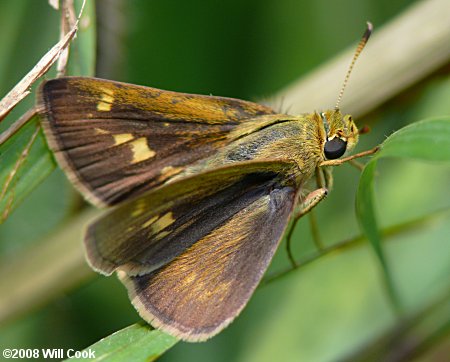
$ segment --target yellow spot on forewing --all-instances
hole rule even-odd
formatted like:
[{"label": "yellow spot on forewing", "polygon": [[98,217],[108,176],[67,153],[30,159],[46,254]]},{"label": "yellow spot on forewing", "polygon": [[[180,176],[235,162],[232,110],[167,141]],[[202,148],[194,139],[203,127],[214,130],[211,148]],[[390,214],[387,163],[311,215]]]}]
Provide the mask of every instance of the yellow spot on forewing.
[{"label": "yellow spot on forewing", "polygon": [[146,222],[142,225],[144,229],[145,228],[149,226],[155,222],[157,219],[158,221],[158,217],[160,216],[157,215],[153,217]]},{"label": "yellow spot on forewing", "polygon": [[114,145],[116,146],[127,142],[133,139],[134,139],[133,135],[129,133],[125,133],[127,134],[121,134],[113,135],[113,136],[115,143]]},{"label": "yellow spot on forewing", "polygon": [[168,231],[163,231],[159,233],[158,233],[155,238],[156,241],[160,240],[166,236],[170,234],[170,232]]},{"label": "yellow spot on forewing", "polygon": [[164,178],[172,176],[178,173],[184,169],[181,167],[177,167],[167,166],[161,169],[161,176]]},{"label": "yellow spot on forewing", "polygon": [[173,169],[174,171],[174,167],[170,166],[164,166],[166,167],[162,168],[161,173],[163,174],[167,173],[171,173],[172,171]]},{"label": "yellow spot on forewing", "polygon": [[110,103],[108,103],[101,101],[97,104],[97,110],[102,112],[106,112],[111,110],[112,104]]},{"label": "yellow spot on forewing", "polygon": [[104,111],[102,112],[110,111],[113,103],[114,101],[114,93],[112,89],[105,88],[101,88],[102,94],[102,95],[101,99],[97,105],[97,110],[101,112]]},{"label": "yellow spot on forewing", "polygon": [[97,134],[109,134],[109,131],[99,128],[94,128],[94,132]]},{"label": "yellow spot on forewing", "polygon": [[138,209],[133,210],[131,214],[132,217],[135,217],[141,215],[143,213],[144,209],[140,208],[136,208]]},{"label": "yellow spot on forewing", "polygon": [[131,150],[133,154],[132,164],[133,163],[137,163],[146,160],[155,156],[156,152],[149,147],[147,143],[147,139],[144,137],[142,137],[137,139],[130,143]]},{"label": "yellow spot on forewing", "polygon": [[131,215],[132,217],[136,217],[140,215],[146,210],[147,206],[146,202],[144,200],[140,199],[139,199],[135,208],[132,212]]},{"label": "yellow spot on forewing", "polygon": [[162,216],[156,221],[152,223],[151,228],[151,233],[154,234],[158,234],[159,232],[167,227],[172,224],[175,220],[171,211]]}]

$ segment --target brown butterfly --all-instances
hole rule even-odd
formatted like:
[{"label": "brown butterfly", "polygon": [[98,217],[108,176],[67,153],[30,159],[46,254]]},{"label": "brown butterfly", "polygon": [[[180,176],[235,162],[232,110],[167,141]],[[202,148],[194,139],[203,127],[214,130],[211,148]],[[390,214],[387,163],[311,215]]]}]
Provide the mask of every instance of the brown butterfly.
[{"label": "brown butterfly", "polygon": [[[358,142],[358,130],[350,115],[342,115],[338,108],[322,112],[295,116],[277,113],[269,107],[250,102],[228,98],[186,94],[93,78],[65,77],[44,82],[40,90],[38,103],[42,113],[42,122],[49,144],[61,166],[81,193],[95,205],[114,207],[90,226],[85,239],[87,259],[94,270],[106,275],[117,271],[140,315],[154,326],[185,340],[200,341],[217,334],[235,318],[247,303],[266,270],[291,218],[299,218],[324,198],[331,181],[331,174],[323,169],[375,152],[372,150],[341,159]],[[304,184],[316,173],[318,182],[317,189],[305,196]],[[348,74],[370,35],[372,28],[370,23],[359,45]]]}]

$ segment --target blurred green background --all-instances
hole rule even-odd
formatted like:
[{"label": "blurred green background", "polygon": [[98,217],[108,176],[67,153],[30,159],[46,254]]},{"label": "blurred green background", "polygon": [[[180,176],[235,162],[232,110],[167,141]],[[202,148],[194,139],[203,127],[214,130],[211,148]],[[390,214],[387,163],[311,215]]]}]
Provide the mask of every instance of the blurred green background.
[{"label": "blurred green background", "polygon": [[[375,25],[375,31],[415,2],[403,0],[347,0],[343,1],[309,0],[147,1],[143,0],[115,1],[98,0],[97,76],[178,91],[235,97],[254,100],[267,97],[319,65],[359,39],[368,19]],[[366,243],[356,248],[328,255],[311,264],[257,290],[244,312],[228,329],[208,342],[199,344],[178,343],[162,357],[161,361],[328,361],[341,360],[371,343],[395,326],[396,319],[384,290],[377,261]],[[33,306],[33,296],[29,295],[31,310],[0,324],[0,348],[83,348],[140,319],[128,300],[124,287],[115,278],[92,275],[41,305]],[[447,293],[450,262],[450,223],[448,214],[435,219],[432,226],[413,228],[388,239],[386,251],[406,313],[416,313]],[[0,98],[4,96],[59,38],[59,14],[43,0],[0,0]],[[394,225],[450,207],[450,170],[442,165],[393,160],[381,162],[377,182],[377,205],[382,226]],[[76,214],[84,206],[60,170],[55,170],[0,227],[0,259],[3,263],[21,256],[24,250],[44,240],[56,227]],[[372,126],[372,132],[361,140],[358,150],[363,150],[381,142],[396,129],[427,117],[450,114],[450,68],[448,64],[363,118],[363,123]],[[359,234],[354,211],[354,200],[359,174],[355,168],[343,166],[335,170],[335,187],[329,198],[318,207],[317,214],[322,238],[327,246]],[[300,221],[295,234],[295,252],[298,257],[306,257],[314,252],[307,220]],[[450,355],[448,329],[419,360],[441,361],[441,357]],[[283,244],[268,272],[287,268],[288,262]],[[0,132],[33,103],[30,96],[0,127]],[[428,327],[424,333],[433,333],[436,324]],[[84,55],[74,51],[73,60]],[[449,318],[448,309],[442,318]]]}]

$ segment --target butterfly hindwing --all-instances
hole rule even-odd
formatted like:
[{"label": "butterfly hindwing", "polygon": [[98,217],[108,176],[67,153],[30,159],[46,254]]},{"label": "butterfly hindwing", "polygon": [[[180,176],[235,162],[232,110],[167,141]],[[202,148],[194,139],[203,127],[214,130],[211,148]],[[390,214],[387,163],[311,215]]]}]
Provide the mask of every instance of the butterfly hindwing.
[{"label": "butterfly hindwing", "polygon": [[185,94],[93,78],[65,77],[44,82],[39,94],[39,102],[44,110],[43,123],[47,138],[59,162],[88,200],[100,206],[115,204],[140,194],[163,183],[197,160],[205,158],[231,141],[227,136],[243,121],[263,115],[275,114],[272,109],[255,103],[228,98]]},{"label": "butterfly hindwing", "polygon": [[123,272],[118,273],[120,278],[127,288],[130,298],[142,317],[153,325],[184,340],[193,341],[205,340],[220,332],[224,328],[236,317],[247,303],[269,264],[283,234],[294,206],[296,190],[291,186],[272,185],[220,225],[200,239],[172,261],[163,267],[148,274],[137,276],[129,276]]},{"label": "butterfly hindwing", "polygon": [[178,180],[146,193],[140,197],[119,205],[89,227],[85,241],[87,258],[94,269],[105,274],[110,274],[116,270],[126,271],[130,275],[142,275],[157,269],[171,261],[185,250],[225,223],[237,213],[246,208],[257,200],[268,195],[272,189],[288,183],[292,170],[292,164],[278,161],[253,162],[234,163],[234,164]]}]

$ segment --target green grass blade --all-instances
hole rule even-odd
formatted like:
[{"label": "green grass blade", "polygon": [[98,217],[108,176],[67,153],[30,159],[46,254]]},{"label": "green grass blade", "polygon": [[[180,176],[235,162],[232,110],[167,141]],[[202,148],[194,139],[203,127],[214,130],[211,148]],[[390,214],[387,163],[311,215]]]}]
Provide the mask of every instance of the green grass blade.
[{"label": "green grass blade", "polygon": [[384,141],[378,154],[367,164],[362,173],[358,188],[356,202],[356,214],[362,231],[368,239],[379,261],[383,271],[385,284],[392,303],[396,310],[400,312],[400,301],[396,291],[391,273],[381,243],[381,238],[377,221],[375,203],[374,180],[377,163],[380,159],[389,157],[414,159],[426,161],[445,162],[450,162],[450,117],[440,117],[421,121],[410,125],[394,133]]},{"label": "green grass blade", "polygon": [[[48,176],[55,167],[55,163],[44,138],[42,131],[39,126],[39,118],[35,116],[11,138],[0,146],[0,223],[4,222],[9,215],[26,197],[37,186]],[[79,28],[78,35],[71,47],[69,66],[69,74],[92,76],[94,72],[96,51],[95,38],[95,8],[94,3],[88,1]],[[82,5],[80,0],[77,5]],[[57,27],[53,30],[57,33]],[[48,11],[52,11],[49,6]]]},{"label": "green grass blade", "polygon": [[79,358],[67,359],[71,361],[105,361],[109,362],[130,361],[140,362],[141,361],[154,361],[162,354],[178,342],[176,338],[157,330],[153,329],[147,325],[134,324],[119,331],[103,339],[83,351],[91,351],[96,356],[93,358]]},{"label": "green grass blade", "polygon": [[26,2],[15,1],[13,2],[3,2],[1,5],[1,11],[0,20],[4,29],[8,29],[8,32],[0,32],[0,42],[1,46],[0,55],[0,78],[3,82],[7,77],[10,70],[11,57],[4,56],[13,53],[16,43],[22,30],[23,23],[22,23],[27,6]]},{"label": "green grass blade", "polygon": [[46,145],[42,131],[38,124],[39,121],[38,116],[34,116],[21,130],[0,146],[0,223],[6,219],[7,217],[36,186],[51,173],[55,166],[53,158]]},{"label": "green grass blade", "polygon": [[[430,304],[422,308],[406,318],[400,324],[390,328],[380,335],[380,337],[354,351],[343,360],[348,362],[355,361],[374,362],[390,360],[391,356],[396,353],[402,355],[398,360],[428,360],[433,361],[429,358],[421,359],[426,352],[439,346],[439,342],[445,342],[450,328],[449,300],[450,296],[450,290],[448,289],[444,293],[434,298]],[[400,352],[398,346],[408,346]]]},{"label": "green grass blade", "polygon": [[[96,52],[96,25],[95,2],[87,1],[85,5],[84,12],[81,18],[77,36],[71,45],[70,52],[70,57],[68,65],[68,75],[87,76],[94,76],[95,72]],[[81,7],[82,1],[78,1],[76,4],[76,10],[77,14]]]}]

